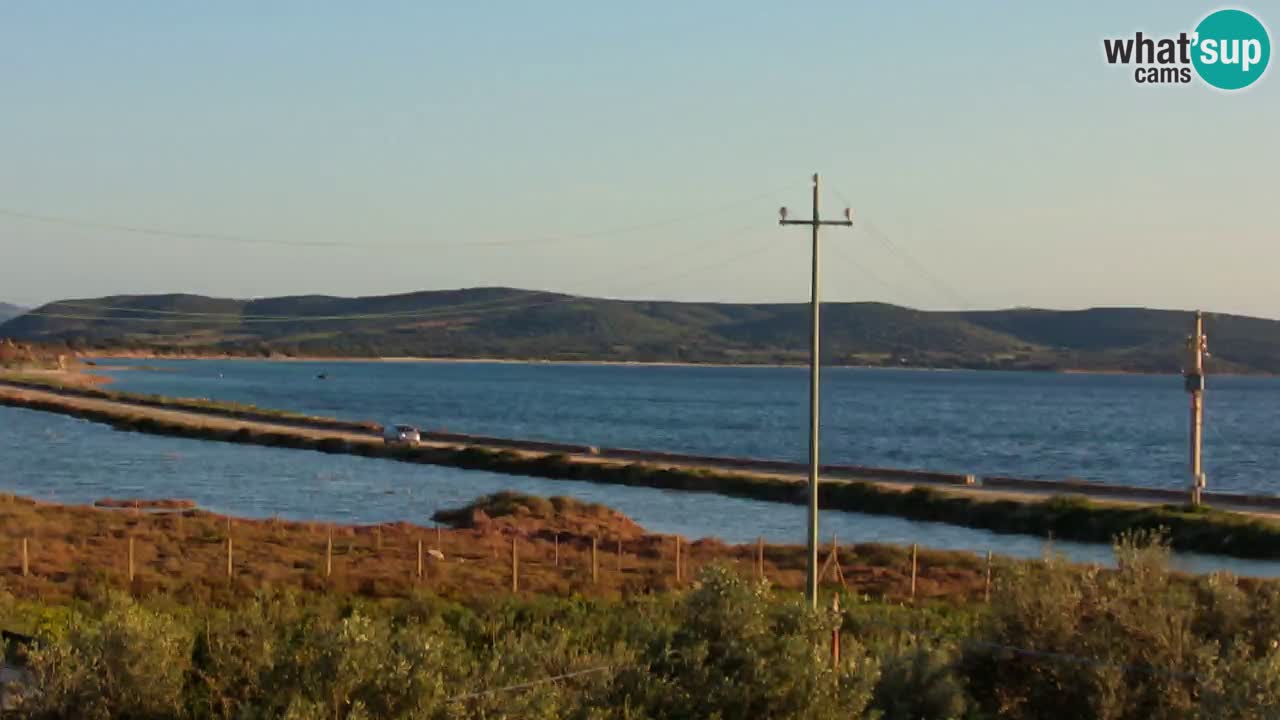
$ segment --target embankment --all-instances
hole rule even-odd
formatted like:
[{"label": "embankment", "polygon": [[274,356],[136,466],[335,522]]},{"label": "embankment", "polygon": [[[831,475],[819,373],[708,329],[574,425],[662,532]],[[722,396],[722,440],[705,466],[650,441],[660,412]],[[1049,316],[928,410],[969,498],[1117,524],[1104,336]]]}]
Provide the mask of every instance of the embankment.
[{"label": "embankment", "polygon": [[197,398],[180,398],[105,390],[85,384],[71,384],[55,379],[39,379],[7,376],[0,378],[0,386],[52,393],[66,397],[102,400],[144,408],[188,411],[221,418],[278,424],[294,427],[341,431],[379,433],[382,425],[366,421],[351,421],[307,415],[286,411],[260,408],[251,405]]},{"label": "embankment", "polygon": [[[0,404],[70,415],[108,424],[120,430],[216,441],[347,454],[510,474],[719,494],[780,503],[802,504],[807,501],[801,478],[789,473],[644,461],[640,457],[663,459],[661,454],[638,455],[633,461],[601,454],[569,454],[432,441],[415,448],[386,446],[372,431],[342,431],[228,417],[193,409],[155,409],[128,402],[67,396],[57,392],[0,388]],[[1264,518],[1219,510],[1135,502],[1125,499],[1094,500],[1078,495],[1050,495],[1035,491],[1017,492],[941,484],[928,486],[870,480],[832,479],[822,485],[821,505],[829,509],[891,515],[991,530],[1106,544],[1125,531],[1166,529],[1174,549],[1261,559],[1280,558],[1280,524]]]}]

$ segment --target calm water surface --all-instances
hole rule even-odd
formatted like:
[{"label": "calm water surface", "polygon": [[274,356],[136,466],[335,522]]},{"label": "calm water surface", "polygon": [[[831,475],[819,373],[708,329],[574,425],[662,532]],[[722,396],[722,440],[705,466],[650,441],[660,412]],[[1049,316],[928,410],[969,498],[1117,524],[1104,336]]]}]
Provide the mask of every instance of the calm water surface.
[{"label": "calm water surface", "polygon": [[[585,365],[542,363],[318,363],[239,361],[147,361],[159,371],[133,370],[115,372],[119,390],[223,399],[344,418],[412,423],[426,428],[590,444],[803,461],[807,452],[807,375],[804,369]],[[968,473],[1043,478],[1078,478],[1157,487],[1186,486],[1188,399],[1179,377],[1026,373],[830,369],[823,371],[823,461]],[[1210,488],[1266,494],[1280,493],[1280,378],[1211,377],[1206,395],[1205,462]]]},{"label": "calm water surface", "polygon": [[[356,457],[115,432],[108,427],[59,415],[0,407],[0,489],[59,502],[86,503],[107,496],[180,497],[193,499],[206,509],[252,517],[280,517],[363,523],[403,520],[426,524],[437,509],[457,506],[479,495],[505,489],[545,496],[566,495],[615,507],[653,531],[747,543],[760,535],[773,542],[803,543],[805,527],[805,508],[712,495],[510,476]],[[835,531],[844,542],[920,543],[924,546],[1027,557],[1041,555],[1045,545],[1040,539],[888,517],[826,511],[821,520],[824,537]],[[1179,566],[1196,571],[1223,569],[1255,576],[1280,576],[1280,564],[1200,556],[1181,556]],[[1103,563],[1110,559],[1107,547],[1059,541],[1053,547],[1076,560]]]}]

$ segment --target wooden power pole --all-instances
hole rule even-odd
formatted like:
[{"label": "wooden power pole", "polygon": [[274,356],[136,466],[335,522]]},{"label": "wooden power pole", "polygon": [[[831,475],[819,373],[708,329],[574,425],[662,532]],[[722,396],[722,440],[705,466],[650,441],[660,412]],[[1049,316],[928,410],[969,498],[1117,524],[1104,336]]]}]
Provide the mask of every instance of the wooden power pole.
[{"label": "wooden power pole", "polygon": [[1203,395],[1205,387],[1204,372],[1204,359],[1207,355],[1207,338],[1203,331],[1203,314],[1198,310],[1195,315],[1195,332],[1187,340],[1188,364],[1184,371],[1185,387],[1191,398],[1190,437],[1191,503],[1195,506],[1201,505],[1203,492],[1206,486],[1206,477],[1202,467]]},{"label": "wooden power pole", "polygon": [[809,506],[807,550],[808,554],[806,595],[812,607],[817,610],[818,596],[818,573],[819,425],[820,309],[820,277],[819,230],[822,225],[852,226],[851,210],[846,207],[844,220],[821,220],[819,213],[819,175],[815,173],[813,177],[811,220],[788,220],[786,207],[780,208],[780,225],[806,225],[811,227],[812,233],[811,268],[811,319],[809,416]]}]

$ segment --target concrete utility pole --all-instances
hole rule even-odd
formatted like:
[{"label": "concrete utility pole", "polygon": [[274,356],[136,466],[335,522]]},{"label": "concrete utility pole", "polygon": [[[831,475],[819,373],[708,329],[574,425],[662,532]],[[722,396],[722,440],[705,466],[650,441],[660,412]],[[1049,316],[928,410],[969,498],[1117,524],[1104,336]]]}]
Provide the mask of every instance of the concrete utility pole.
[{"label": "concrete utility pole", "polygon": [[1195,315],[1195,333],[1187,338],[1188,364],[1184,371],[1185,387],[1191,397],[1190,438],[1191,502],[1195,507],[1201,505],[1201,495],[1206,486],[1206,477],[1202,470],[1203,393],[1205,388],[1204,371],[1204,358],[1207,354],[1207,339],[1203,331],[1203,312],[1197,311]]},{"label": "concrete utility pole", "polygon": [[812,204],[812,220],[788,220],[786,207],[780,208],[780,225],[809,225],[812,230],[810,382],[809,485],[808,554],[806,595],[813,608],[817,610],[818,596],[818,572],[819,426],[819,381],[820,351],[819,228],[824,225],[841,226],[852,226],[852,211],[846,207],[844,220],[821,220],[819,213],[819,175],[815,173],[813,177]]}]

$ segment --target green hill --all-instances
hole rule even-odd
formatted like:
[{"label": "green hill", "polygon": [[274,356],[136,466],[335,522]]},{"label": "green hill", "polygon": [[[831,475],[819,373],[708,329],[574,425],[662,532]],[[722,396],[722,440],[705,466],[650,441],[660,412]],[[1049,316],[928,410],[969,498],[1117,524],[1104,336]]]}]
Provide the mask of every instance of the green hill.
[{"label": "green hill", "polygon": [[[0,337],[69,344],[82,350],[129,349],[178,354],[207,352],[272,355],[484,357],[579,360],[723,362],[804,362],[808,344],[808,306],[803,304],[736,304],[609,300],[505,288],[479,288],[354,298],[302,296],[244,300],[185,295],[116,296],[55,302],[0,324]],[[1188,312],[1129,308],[1099,308],[1079,311],[1017,310],[961,312],[924,311],[878,303],[829,303],[824,306],[824,361],[839,364],[1006,369],[1070,369],[1177,372],[1192,318]],[[1280,321],[1214,314],[1207,323],[1216,372],[1280,373]]]}]

